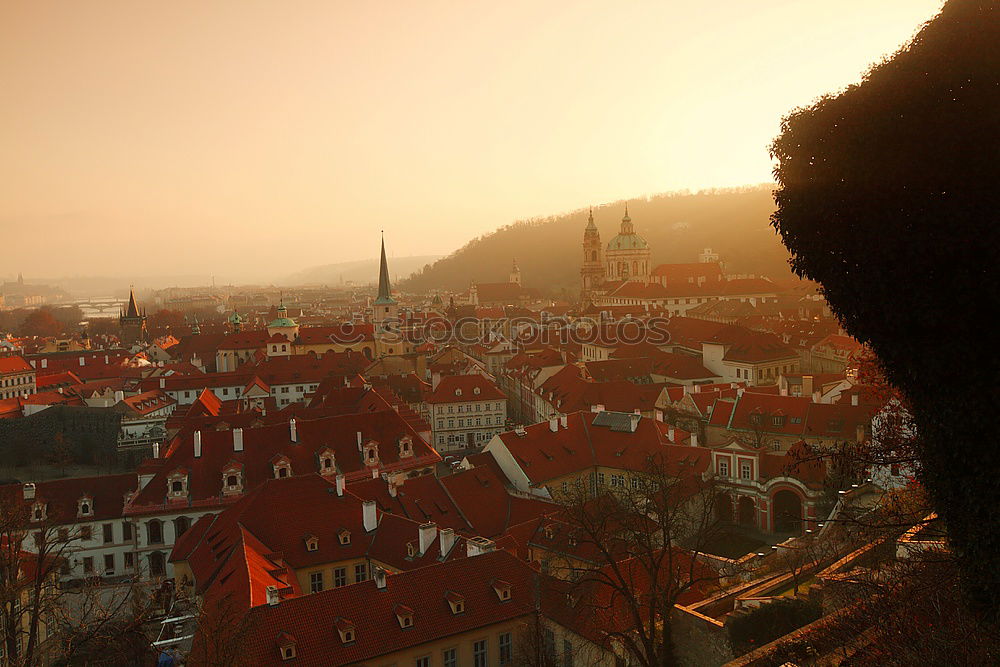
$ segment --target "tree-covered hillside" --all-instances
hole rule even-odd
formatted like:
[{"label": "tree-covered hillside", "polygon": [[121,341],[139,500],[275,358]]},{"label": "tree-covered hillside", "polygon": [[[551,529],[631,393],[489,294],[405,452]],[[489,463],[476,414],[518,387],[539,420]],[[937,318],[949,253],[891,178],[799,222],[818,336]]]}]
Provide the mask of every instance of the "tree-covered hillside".
[{"label": "tree-covered hillside", "polygon": [[[787,264],[788,254],[768,222],[773,209],[772,186],[768,184],[738,189],[666,194],[628,201],[629,213],[637,230],[651,245],[654,263],[693,262],[706,246],[721,254],[728,272],[766,275],[772,278],[786,278],[791,275]],[[507,280],[513,258],[517,259],[525,286],[543,288],[548,294],[559,295],[564,289],[569,296],[577,295],[582,254],[581,245],[588,209],[582,208],[570,213],[511,224],[474,240],[450,255],[428,266],[400,285],[403,290],[419,292],[435,289],[465,289],[471,281],[494,282]],[[594,216],[605,245],[618,231],[626,203],[621,201],[594,207]]]}]

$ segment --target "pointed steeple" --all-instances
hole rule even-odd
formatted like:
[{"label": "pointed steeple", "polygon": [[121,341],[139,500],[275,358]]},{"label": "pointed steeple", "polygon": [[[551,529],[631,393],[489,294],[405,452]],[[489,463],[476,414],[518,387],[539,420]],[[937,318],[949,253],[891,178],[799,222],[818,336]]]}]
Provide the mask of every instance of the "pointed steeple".
[{"label": "pointed steeple", "polygon": [[130,293],[128,305],[125,314],[126,317],[131,318],[137,318],[141,317],[136,302],[134,291],[134,286],[130,286]]},{"label": "pointed steeple", "polygon": [[381,241],[381,251],[379,280],[377,297],[375,303],[381,304],[390,303],[395,303],[391,296],[391,289],[386,257],[384,241],[384,235]]},{"label": "pointed steeple", "polygon": [[587,229],[586,227],[586,231],[596,231],[596,226],[594,220],[593,211],[591,206],[589,210]]}]

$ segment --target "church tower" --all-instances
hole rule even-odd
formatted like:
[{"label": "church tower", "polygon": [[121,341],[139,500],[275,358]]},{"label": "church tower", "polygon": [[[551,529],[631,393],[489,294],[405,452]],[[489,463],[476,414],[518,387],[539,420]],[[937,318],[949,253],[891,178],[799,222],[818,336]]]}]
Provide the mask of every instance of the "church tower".
[{"label": "church tower", "polygon": [[387,321],[396,320],[398,315],[398,305],[391,295],[391,289],[383,236],[381,244],[380,271],[377,297],[373,303],[373,322],[376,326],[376,330],[383,329]]},{"label": "church tower", "polygon": [[581,298],[585,301],[589,299],[595,289],[600,287],[605,280],[605,276],[600,235],[594,221],[592,209],[589,214],[587,227],[585,229],[583,241],[583,261],[581,271]]},{"label": "church tower", "polygon": [[148,340],[148,335],[146,327],[146,317],[145,310],[140,311],[137,305],[134,293],[134,288],[130,288],[130,294],[128,303],[125,310],[120,310],[119,322],[121,331],[121,341],[126,344],[131,344]]},{"label": "church tower", "polygon": [[511,284],[521,285],[521,273],[515,257],[513,261],[511,273],[510,273],[508,282]]}]

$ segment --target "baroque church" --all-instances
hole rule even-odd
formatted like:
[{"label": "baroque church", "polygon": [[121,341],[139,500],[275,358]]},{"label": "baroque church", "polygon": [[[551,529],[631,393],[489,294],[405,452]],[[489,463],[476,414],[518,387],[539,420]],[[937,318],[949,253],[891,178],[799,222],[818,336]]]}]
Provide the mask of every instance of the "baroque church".
[{"label": "baroque church", "polygon": [[584,260],[581,269],[582,297],[584,301],[588,300],[597,292],[602,292],[610,283],[634,282],[649,283],[651,275],[651,251],[647,242],[636,233],[626,205],[624,217],[622,219],[619,233],[603,249],[598,229],[595,225],[592,208],[589,214],[588,223],[585,229],[583,243]]}]

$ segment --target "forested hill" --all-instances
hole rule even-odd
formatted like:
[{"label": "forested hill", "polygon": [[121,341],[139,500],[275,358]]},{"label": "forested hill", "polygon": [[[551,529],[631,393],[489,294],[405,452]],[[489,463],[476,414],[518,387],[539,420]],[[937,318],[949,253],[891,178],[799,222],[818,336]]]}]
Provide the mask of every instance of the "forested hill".
[{"label": "forested hill", "polygon": [[[628,201],[629,211],[637,233],[650,242],[653,264],[695,262],[703,248],[712,247],[726,263],[727,272],[765,275],[776,280],[791,276],[787,263],[788,254],[768,222],[774,207],[771,184],[736,189],[706,191],[693,194],[666,194]],[[540,287],[548,294],[575,297],[579,288],[579,271],[582,258],[581,245],[588,209],[582,208],[570,213],[511,224],[470,242],[450,255],[427,266],[400,285],[404,291],[419,292],[435,289],[465,290],[471,281],[498,282],[507,280],[513,257],[517,259],[525,287]],[[622,201],[594,207],[594,215],[604,246],[618,231],[626,202]]]}]

